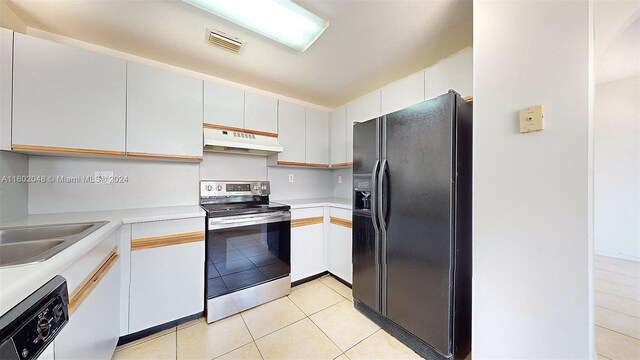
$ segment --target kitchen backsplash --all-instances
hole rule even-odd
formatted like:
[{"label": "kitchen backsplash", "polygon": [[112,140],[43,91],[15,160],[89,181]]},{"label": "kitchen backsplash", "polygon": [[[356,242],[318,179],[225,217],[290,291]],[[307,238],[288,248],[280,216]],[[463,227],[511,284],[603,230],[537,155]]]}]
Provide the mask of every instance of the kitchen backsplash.
[{"label": "kitchen backsplash", "polygon": [[[265,157],[259,156],[215,153],[206,152],[200,164],[194,163],[102,158],[27,156],[3,151],[0,160],[4,174],[54,177],[56,181],[38,182],[27,185],[11,184],[2,184],[0,195],[2,202],[2,217],[21,216],[28,212],[32,214],[171,206],[198,205],[199,190],[198,183],[200,179],[239,180],[270,180],[272,190],[271,199],[323,198],[332,197],[350,198],[351,169],[332,170],[299,168],[267,167]],[[86,183],[82,177],[94,177],[96,171],[113,171],[113,176],[122,177],[123,183],[102,184]],[[343,177],[342,185],[337,182],[338,175]],[[289,175],[293,175],[293,182],[289,182]]]},{"label": "kitchen backsplash", "polygon": [[[30,156],[29,165],[29,176],[68,177],[70,182],[61,182],[65,179],[57,179],[52,183],[33,183],[29,185],[29,210],[30,214],[120,209],[188,205],[198,205],[199,164],[195,163],[121,159]],[[114,176],[121,177],[122,183],[103,184],[83,183],[81,176],[95,176],[95,171],[113,171]],[[79,179],[80,183],[74,183],[75,179]]]},{"label": "kitchen backsplash", "polygon": [[[271,198],[284,200],[289,199],[314,198],[324,198],[333,196],[332,171],[324,169],[276,167],[268,167],[268,178],[271,183]],[[293,182],[289,182],[289,175],[293,175]]]},{"label": "kitchen backsplash", "polygon": [[0,151],[0,188],[0,219],[4,219],[26,215],[28,208],[28,186],[26,182],[22,182],[18,177],[28,175],[29,165],[29,157],[25,155],[4,151]]},{"label": "kitchen backsplash", "polygon": [[334,170],[332,175],[333,177],[333,197],[340,198],[352,198],[352,191],[353,173],[352,168],[346,168],[344,169]]}]

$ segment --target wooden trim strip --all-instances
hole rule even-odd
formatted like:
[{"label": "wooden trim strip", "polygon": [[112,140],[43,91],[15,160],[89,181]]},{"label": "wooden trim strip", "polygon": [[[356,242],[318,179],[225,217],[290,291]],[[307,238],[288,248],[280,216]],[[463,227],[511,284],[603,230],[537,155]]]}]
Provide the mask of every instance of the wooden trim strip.
[{"label": "wooden trim strip", "polygon": [[108,272],[118,259],[119,257],[117,253],[117,247],[114,247],[107,256],[94,271],[87,276],[83,281],[72,293],[70,297],[69,307],[69,315],[73,314],[82,303],[86,299]]},{"label": "wooden trim strip", "polygon": [[222,130],[232,131],[237,132],[241,132],[251,134],[265,136],[278,138],[278,134],[276,133],[267,132],[248,129],[233,127],[217,125],[216,124],[204,123],[203,126],[204,128]]},{"label": "wooden trim strip", "polygon": [[163,160],[175,160],[198,161],[202,161],[204,157],[200,156],[187,156],[179,155],[157,154],[147,153],[131,152],[127,152],[125,157],[138,158],[143,158]]},{"label": "wooden trim strip", "polygon": [[100,150],[88,149],[72,148],[60,147],[40,146],[32,145],[16,144],[12,144],[12,150],[18,152],[48,153],[62,154],[79,155],[105,156],[120,157],[124,157],[126,152],[114,151]]},{"label": "wooden trim strip", "polygon": [[291,228],[306,226],[308,226],[317,224],[321,224],[325,221],[324,220],[322,216],[318,216],[320,217],[312,217],[308,218],[296,219],[291,220]]},{"label": "wooden trim strip", "polygon": [[344,227],[348,228],[352,228],[352,221],[335,217],[330,217],[330,223],[333,224]]},{"label": "wooden trim strip", "polygon": [[325,168],[330,168],[329,164],[325,164],[307,163],[295,162],[279,161],[278,160],[277,165],[282,166],[293,166],[304,167]]},{"label": "wooden trim strip", "polygon": [[473,102],[473,96],[467,96],[463,97],[463,100],[466,102]]},{"label": "wooden trim strip", "polygon": [[170,246],[194,242],[205,241],[205,231],[197,231],[193,232],[176,234],[153,237],[134,239],[131,242],[131,251],[155,248],[159,247]]},{"label": "wooden trim strip", "polygon": [[353,163],[351,162],[346,162],[344,163],[340,163],[332,164],[329,166],[333,168],[340,167],[348,167],[353,165]]}]

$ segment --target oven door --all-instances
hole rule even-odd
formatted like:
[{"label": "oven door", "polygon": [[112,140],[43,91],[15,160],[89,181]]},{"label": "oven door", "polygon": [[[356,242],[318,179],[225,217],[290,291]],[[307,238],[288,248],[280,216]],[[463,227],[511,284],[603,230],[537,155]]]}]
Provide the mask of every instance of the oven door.
[{"label": "oven door", "polygon": [[288,276],[290,272],[290,211],[274,211],[265,213],[208,218],[207,225],[207,298],[211,299],[281,278]]}]

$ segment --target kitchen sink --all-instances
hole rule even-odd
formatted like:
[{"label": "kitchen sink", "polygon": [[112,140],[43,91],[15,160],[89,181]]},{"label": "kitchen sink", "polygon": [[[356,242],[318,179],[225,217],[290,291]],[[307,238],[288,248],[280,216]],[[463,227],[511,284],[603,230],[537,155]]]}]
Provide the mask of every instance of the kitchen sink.
[{"label": "kitchen sink", "polygon": [[107,223],[106,221],[98,222],[48,225],[29,226],[5,228],[0,228],[0,267],[4,267],[31,264],[44,261],[50,258],[98,229]]}]

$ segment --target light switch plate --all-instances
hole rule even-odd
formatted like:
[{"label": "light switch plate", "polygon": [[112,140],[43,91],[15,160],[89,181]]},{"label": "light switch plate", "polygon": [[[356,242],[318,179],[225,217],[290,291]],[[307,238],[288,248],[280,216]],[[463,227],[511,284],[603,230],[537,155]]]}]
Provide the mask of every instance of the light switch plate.
[{"label": "light switch plate", "polygon": [[543,110],[542,105],[536,105],[520,110],[519,120],[520,126],[520,132],[525,133],[533,131],[539,131],[544,129],[543,114]]}]

